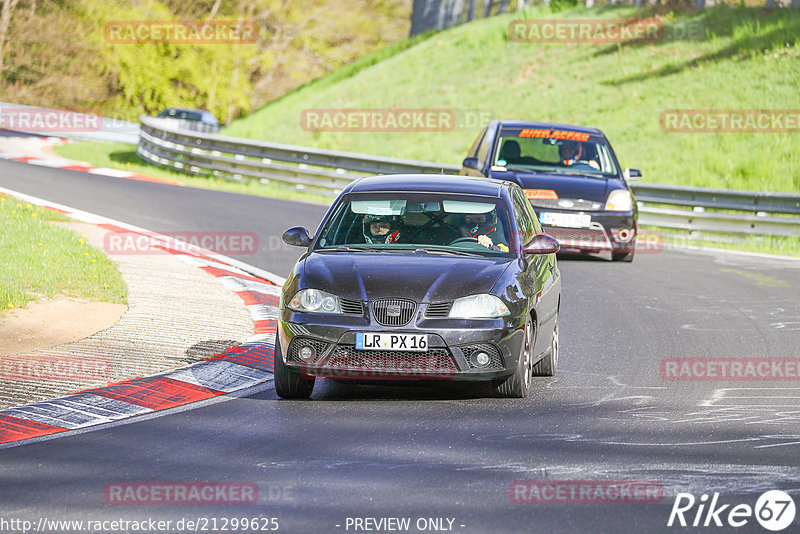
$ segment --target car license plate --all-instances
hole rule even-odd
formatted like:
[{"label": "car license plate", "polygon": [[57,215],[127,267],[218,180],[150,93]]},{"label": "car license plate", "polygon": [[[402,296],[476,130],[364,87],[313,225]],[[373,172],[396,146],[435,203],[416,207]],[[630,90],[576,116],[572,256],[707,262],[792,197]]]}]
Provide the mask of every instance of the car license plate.
[{"label": "car license plate", "polygon": [[363,350],[385,350],[408,351],[426,351],[428,346],[428,334],[411,334],[367,333],[357,333],[356,342],[356,349]]},{"label": "car license plate", "polygon": [[549,212],[541,212],[539,216],[541,224],[557,227],[586,228],[590,226],[591,220],[591,216],[587,214],[576,214]]}]

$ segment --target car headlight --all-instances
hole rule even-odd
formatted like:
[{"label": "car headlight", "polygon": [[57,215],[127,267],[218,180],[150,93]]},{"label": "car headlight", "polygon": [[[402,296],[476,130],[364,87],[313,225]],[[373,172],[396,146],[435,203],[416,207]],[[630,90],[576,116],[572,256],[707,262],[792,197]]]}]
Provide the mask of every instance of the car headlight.
[{"label": "car headlight", "polygon": [[454,301],[449,314],[449,318],[494,318],[509,315],[510,312],[505,304],[499,297],[489,294],[480,294],[457,299]]},{"label": "car headlight", "polygon": [[633,200],[629,191],[625,189],[619,189],[611,192],[608,197],[605,207],[605,210],[612,211],[631,211],[633,208]]},{"label": "car headlight", "polygon": [[297,292],[288,304],[288,308],[298,311],[312,313],[320,313],[337,314],[341,313],[340,303],[338,297],[329,293],[320,290],[312,289],[304,289]]}]

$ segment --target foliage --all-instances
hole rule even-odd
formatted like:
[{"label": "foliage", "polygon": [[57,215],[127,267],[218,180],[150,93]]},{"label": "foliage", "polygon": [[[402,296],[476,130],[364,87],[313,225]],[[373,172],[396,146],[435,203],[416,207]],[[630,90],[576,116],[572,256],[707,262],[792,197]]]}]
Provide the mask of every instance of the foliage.
[{"label": "foliage", "polygon": [[[187,107],[208,109],[226,123],[308,81],[407,35],[410,0],[254,0],[207,2],[203,1],[149,0],[107,2],[103,0],[64,1],[39,4],[32,0],[20,1],[13,18],[6,47],[6,68],[0,75],[0,86],[4,100],[41,106],[96,110],[105,115],[132,120],[142,113],[153,114],[166,107]],[[184,44],[172,42],[116,43],[108,38],[107,24],[114,21],[204,21],[209,18],[216,21],[244,20],[258,28],[258,42],[234,43]]]}]

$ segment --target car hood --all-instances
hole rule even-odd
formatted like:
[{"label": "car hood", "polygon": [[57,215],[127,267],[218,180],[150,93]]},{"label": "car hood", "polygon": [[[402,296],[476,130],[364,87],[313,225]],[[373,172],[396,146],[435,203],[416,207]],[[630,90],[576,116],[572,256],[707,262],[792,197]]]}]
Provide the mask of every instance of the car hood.
[{"label": "car hood", "polygon": [[313,253],[305,258],[303,270],[303,286],[324,290],[342,297],[361,300],[369,300],[379,297],[404,297],[420,302],[433,302],[446,301],[473,294],[489,292],[514,259],[506,257],[473,257],[402,253]]},{"label": "car hood", "polygon": [[610,190],[622,187],[619,180],[615,178],[601,178],[589,176],[577,176],[558,174],[509,171],[502,174],[508,175],[504,178],[517,182],[524,189],[545,189],[554,190],[560,198],[573,199],[582,199],[604,203]]}]

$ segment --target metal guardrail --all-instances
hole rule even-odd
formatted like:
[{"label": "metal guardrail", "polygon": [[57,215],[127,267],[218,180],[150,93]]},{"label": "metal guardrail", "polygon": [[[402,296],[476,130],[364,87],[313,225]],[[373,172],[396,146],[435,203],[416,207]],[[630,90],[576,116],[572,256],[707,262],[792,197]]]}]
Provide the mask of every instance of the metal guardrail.
[{"label": "metal guardrail", "polygon": [[[461,168],[457,165],[383,157],[256,141],[177,129],[171,127],[152,117],[142,116],[137,151],[140,157],[154,164],[168,166],[190,173],[209,174],[233,180],[258,179],[262,181],[278,181],[299,188],[311,188],[319,194],[334,196],[354,179],[364,175],[409,173],[426,174],[457,174]],[[633,182],[631,186],[639,204],[639,224],[688,231],[759,235],[800,236],[800,218],[774,215],[800,215],[800,195],[795,194],[726,190]]]},{"label": "metal guardrail", "polygon": [[[52,109],[4,102],[0,102],[0,127],[18,131],[56,137],[63,137],[78,140],[84,140],[129,143],[137,143],[139,136],[139,124],[118,119],[98,116],[88,112]],[[85,121],[93,120],[97,127],[72,129],[65,129],[61,120],[72,115],[83,116]],[[3,124],[3,114],[7,120],[10,114],[19,113],[24,110],[28,114],[25,118],[27,124],[17,123],[24,117],[19,117],[8,124]],[[44,118],[46,113],[53,113],[52,119],[57,126],[51,127],[36,120]]]}]

